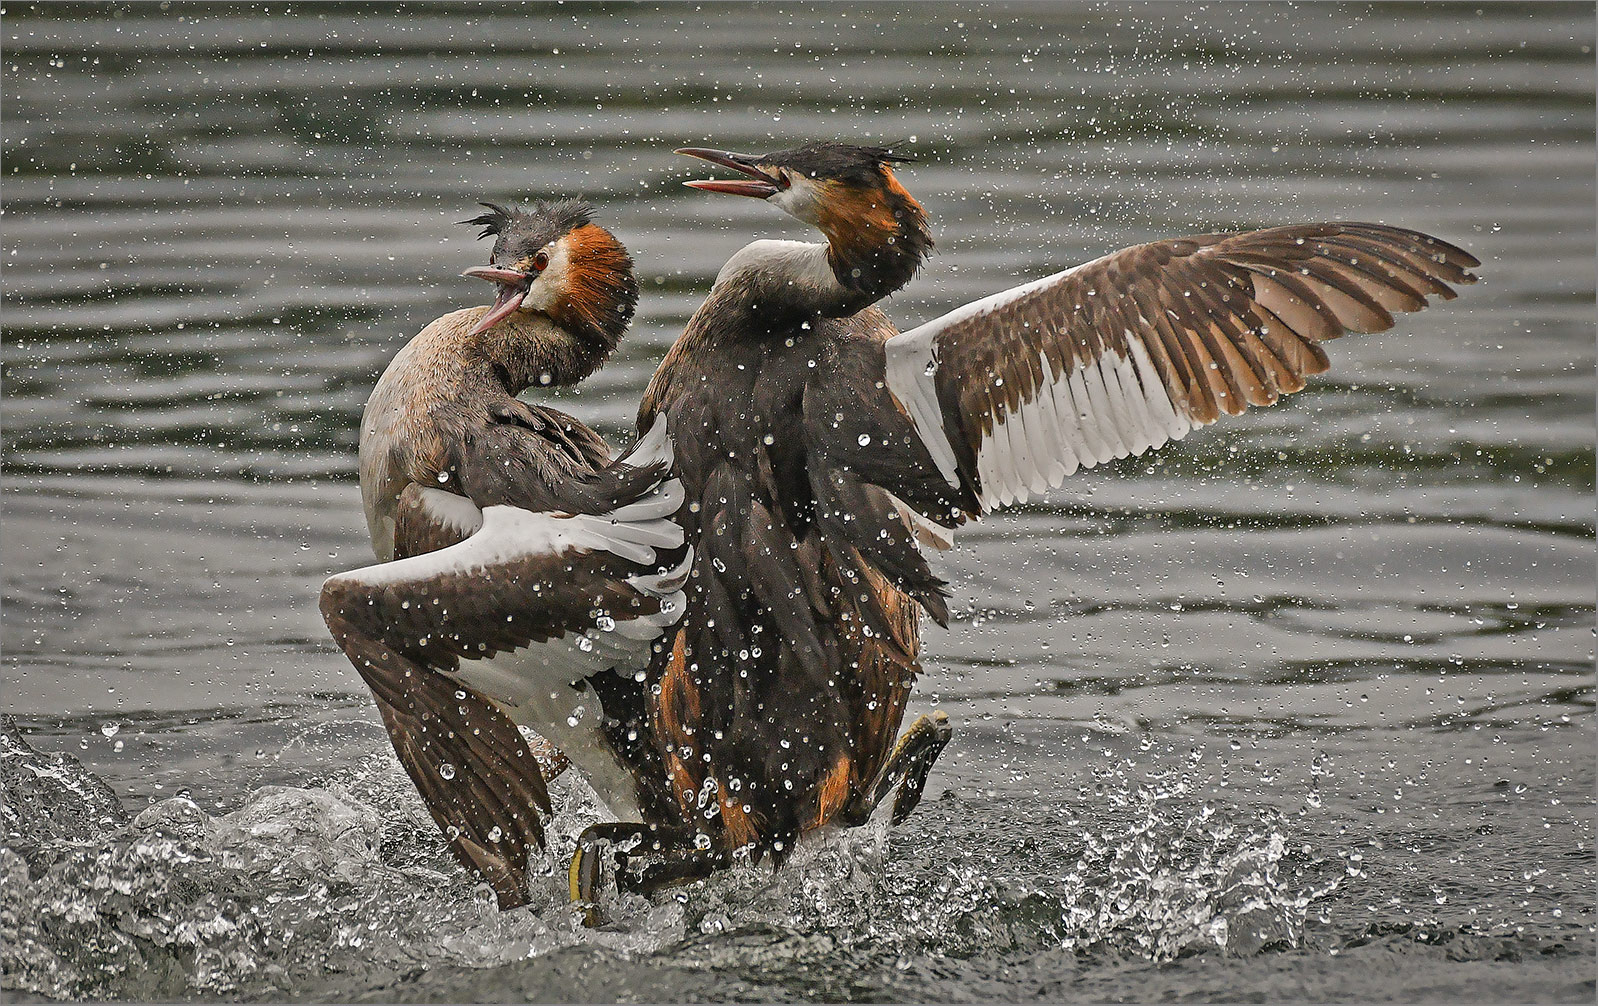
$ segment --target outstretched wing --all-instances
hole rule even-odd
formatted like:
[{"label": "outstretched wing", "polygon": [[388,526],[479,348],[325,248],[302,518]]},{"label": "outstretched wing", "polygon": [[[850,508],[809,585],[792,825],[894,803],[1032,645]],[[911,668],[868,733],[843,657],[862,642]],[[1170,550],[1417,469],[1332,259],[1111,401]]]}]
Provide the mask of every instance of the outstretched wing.
[{"label": "outstretched wing", "polygon": [[[503,908],[524,904],[527,852],[543,843],[537,809],[549,812],[548,796],[536,760],[507,712],[540,692],[610,670],[631,675],[647,665],[656,644],[685,608],[682,587],[692,557],[673,518],[683,499],[679,482],[656,475],[644,494],[604,514],[574,514],[491,504],[478,511],[469,499],[435,489],[407,488],[399,517],[441,540],[454,531],[468,534],[456,544],[331,577],[322,588],[321,609],[333,636],[374,692],[397,753],[458,857],[490,881]],[[636,449],[632,459],[642,465],[660,460]]]},{"label": "outstretched wing", "polygon": [[1159,446],[1225,414],[1235,415],[1304,388],[1304,378],[1330,366],[1319,344],[1348,332],[1377,332],[1393,326],[1393,313],[1420,310],[1431,295],[1452,299],[1450,284],[1474,283],[1475,258],[1457,247],[1415,231],[1375,224],[1325,223],[1176,239],[1135,246],[958,309],[886,342],[885,379],[947,483],[976,496],[983,511],[1043,493],[1077,470]]}]

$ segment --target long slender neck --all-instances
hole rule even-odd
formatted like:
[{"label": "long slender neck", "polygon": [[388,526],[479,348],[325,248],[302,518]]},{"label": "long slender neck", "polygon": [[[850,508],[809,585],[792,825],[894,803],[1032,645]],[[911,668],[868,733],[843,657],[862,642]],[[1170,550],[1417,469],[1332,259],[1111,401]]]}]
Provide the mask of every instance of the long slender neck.
[{"label": "long slender neck", "polygon": [[488,309],[483,307],[455,311],[432,322],[397,354],[376,384],[363,413],[360,447],[361,488],[374,550],[381,559],[393,558],[393,517],[398,494],[410,481],[436,487],[451,463],[453,445],[469,430],[484,421],[483,408],[495,406],[496,388],[513,397],[529,387],[567,385],[581,380],[600,365],[611,351],[603,341],[576,337],[543,314],[517,311],[488,331],[469,339],[466,335]]},{"label": "long slender neck", "polygon": [[906,286],[931,250],[933,243],[922,206],[884,169],[882,187],[865,190],[845,190],[824,194],[814,209],[813,223],[828,237],[827,262],[840,286],[855,292],[859,300],[848,313],[852,313]]},{"label": "long slender neck", "polygon": [[748,315],[733,330],[784,329],[795,319],[819,316],[844,316],[858,309],[860,292],[841,283],[830,265],[827,244],[767,239],[754,241],[740,249],[722,266],[711,292],[700,312],[726,316],[718,319],[718,328],[726,327],[732,313]]},{"label": "long slender neck", "polygon": [[723,265],[709,300],[723,307],[740,307],[752,314],[749,325],[758,321],[775,330],[782,328],[795,316],[848,317],[907,285],[932,247],[921,208],[912,201],[898,216],[886,211],[849,218],[824,215],[816,223],[829,238],[826,244],[761,239],[744,247]]},{"label": "long slender neck", "polygon": [[553,322],[549,316],[532,312],[515,312],[480,336],[476,350],[511,397],[530,387],[555,387],[576,384],[594,372],[605,362],[614,346],[601,339],[575,334]]},{"label": "long slender neck", "polygon": [[756,241],[730,258],[718,277],[713,297],[721,302],[742,303],[758,319],[776,329],[793,315],[847,317],[906,286],[933,246],[922,208],[885,169],[878,185],[851,188],[835,182],[796,188],[776,205],[819,228],[828,239],[825,245],[783,241]]}]

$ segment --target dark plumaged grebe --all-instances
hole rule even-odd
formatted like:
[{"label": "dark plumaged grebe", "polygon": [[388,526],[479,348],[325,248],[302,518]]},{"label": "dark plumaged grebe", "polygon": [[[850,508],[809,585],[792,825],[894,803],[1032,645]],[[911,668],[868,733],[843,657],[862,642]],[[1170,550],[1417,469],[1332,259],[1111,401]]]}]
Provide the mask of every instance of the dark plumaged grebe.
[{"label": "dark plumaged grebe", "polygon": [[1392,226],[1356,223],[1311,224],[1142,244],[973,303],[901,335],[874,303],[908,283],[932,247],[924,212],[895,177],[887,149],[824,143],[756,157],[697,148],[679,151],[739,171],[740,179],[688,182],[691,187],[763,199],[821,230],[825,243],[758,240],[733,255],[649,385],[638,419],[640,432],[667,423],[686,503],[679,517],[695,550],[685,613],[670,650],[649,671],[648,722],[690,837],[619,824],[590,832],[573,865],[574,893],[588,900],[598,879],[598,840],[655,836],[643,849],[667,854],[659,877],[703,874],[740,847],[781,859],[801,835],[833,823],[858,824],[896,783],[899,814],[913,806],[931,761],[950,735],[945,722],[922,719],[894,743],[917,665],[919,611],[946,622],[945,585],[929,568],[920,545],[940,542],[963,521],[1044,492],[1078,469],[1150,450],[1225,415],[1274,402],[1329,366],[1321,344],[1348,331],[1375,332],[1472,278],[1473,256],[1438,239]]}]

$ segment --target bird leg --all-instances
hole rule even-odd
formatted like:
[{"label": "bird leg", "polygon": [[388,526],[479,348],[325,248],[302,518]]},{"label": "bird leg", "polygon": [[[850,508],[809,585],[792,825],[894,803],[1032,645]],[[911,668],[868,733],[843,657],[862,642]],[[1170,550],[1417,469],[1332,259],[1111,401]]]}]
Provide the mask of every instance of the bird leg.
[{"label": "bird leg", "polygon": [[920,802],[928,776],[936,760],[953,736],[947,715],[938,710],[930,717],[922,715],[901,738],[890,761],[897,762],[902,773],[902,779],[892,808],[891,823],[895,825],[903,822]]},{"label": "bird leg", "polygon": [[[691,828],[615,822],[591,825],[580,835],[569,869],[570,900],[584,906],[584,924],[591,928],[599,925],[598,893],[604,881],[604,857],[601,846],[610,846],[618,889],[648,895],[660,890],[706,877],[728,860],[726,854],[718,849],[701,846],[702,834]],[[663,860],[638,870],[629,870],[630,860],[643,856],[659,856]]]},{"label": "bird leg", "polygon": [[840,816],[845,824],[855,827],[864,824],[886,796],[897,787],[891,818],[893,825],[901,823],[919,803],[930,771],[937,758],[952,736],[952,728],[945,713],[938,711],[930,715],[921,715],[902,736],[872,783],[855,798]]}]

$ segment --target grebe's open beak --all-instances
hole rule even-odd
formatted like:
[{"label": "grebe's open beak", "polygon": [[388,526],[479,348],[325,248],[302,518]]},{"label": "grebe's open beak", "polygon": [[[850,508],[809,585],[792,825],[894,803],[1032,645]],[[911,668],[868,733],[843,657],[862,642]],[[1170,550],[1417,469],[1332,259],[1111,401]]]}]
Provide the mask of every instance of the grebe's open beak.
[{"label": "grebe's open beak", "polygon": [[696,180],[684,182],[686,186],[702,190],[766,199],[787,187],[780,178],[774,177],[756,165],[759,156],[701,148],[680,148],[676,153],[694,157],[733,169],[750,176],[752,180]]},{"label": "grebe's open beak", "polygon": [[499,284],[499,292],[494,304],[469,332],[467,336],[474,336],[490,328],[519,308],[530,288],[534,276],[514,270],[486,266],[473,268],[463,271],[462,276],[483,279]]}]

